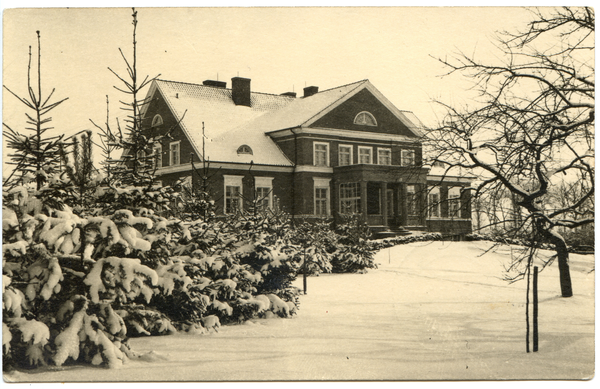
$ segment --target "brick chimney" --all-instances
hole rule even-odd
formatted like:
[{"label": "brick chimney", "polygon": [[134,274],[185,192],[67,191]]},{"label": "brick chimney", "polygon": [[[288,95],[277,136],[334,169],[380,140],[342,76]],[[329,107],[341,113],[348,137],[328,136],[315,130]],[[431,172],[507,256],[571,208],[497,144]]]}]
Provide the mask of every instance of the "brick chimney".
[{"label": "brick chimney", "polygon": [[251,106],[251,93],[250,84],[251,80],[247,78],[236,77],[232,78],[232,99],[236,105]]},{"label": "brick chimney", "polygon": [[317,93],[318,93],[318,88],[319,87],[315,86],[304,87],[304,98],[309,97]]}]

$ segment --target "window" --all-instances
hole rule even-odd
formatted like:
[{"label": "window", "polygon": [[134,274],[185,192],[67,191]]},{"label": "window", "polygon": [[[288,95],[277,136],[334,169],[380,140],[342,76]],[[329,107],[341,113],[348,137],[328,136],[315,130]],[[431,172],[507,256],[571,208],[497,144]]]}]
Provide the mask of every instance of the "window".
[{"label": "window", "polygon": [[314,182],[314,212],[316,216],[326,217],[330,215],[330,208],[329,210],[330,199],[329,195],[330,179],[322,178],[313,178]]},{"label": "window", "polygon": [[153,168],[162,168],[162,145],[159,143],[154,143],[153,148],[153,152],[154,156],[153,161]]},{"label": "window", "polygon": [[265,210],[273,207],[273,187],[272,183],[273,179],[272,177],[255,177],[255,195],[257,203],[258,210]]},{"label": "window", "polygon": [[371,164],[372,162],[372,148],[370,147],[363,147],[359,146],[358,148],[358,152],[359,156],[358,155],[359,160],[359,164]]},{"label": "window", "polygon": [[387,216],[389,217],[393,217],[395,213],[394,206],[394,190],[392,189],[388,189],[386,190],[387,196],[386,194],[387,210]]},{"label": "window", "polygon": [[415,166],[415,151],[413,150],[402,150],[401,153],[401,165],[404,166]]},{"label": "window", "polygon": [[163,124],[163,120],[161,116],[158,114],[157,114],[153,117],[151,127],[154,127],[159,126]]},{"label": "window", "polygon": [[339,162],[339,166],[345,166],[352,165],[353,163],[353,147],[350,145],[339,145],[338,152]]},{"label": "window", "polygon": [[265,210],[271,208],[270,204],[271,188],[267,187],[257,187],[256,190],[256,196],[257,206],[259,210]]},{"label": "window", "polygon": [[373,126],[377,126],[377,123],[374,117],[371,113],[364,111],[356,115],[355,119],[354,120],[354,124],[363,125]]},{"label": "window", "polygon": [[182,186],[189,189],[192,189],[192,185],[193,181],[192,182],[192,177],[190,174],[189,176],[185,176],[182,181]]},{"label": "window", "polygon": [[407,185],[406,189],[407,213],[408,216],[418,216],[418,198],[416,192],[416,186],[414,185]]},{"label": "window", "polygon": [[329,166],[329,143],[314,142],[313,146],[314,148],[314,166]]},{"label": "window", "polygon": [[378,164],[381,165],[390,165],[392,164],[391,159],[391,149],[378,148]]},{"label": "window", "polygon": [[177,142],[171,142],[170,145],[170,165],[172,166],[181,164],[180,163],[180,141],[175,141]]},{"label": "window", "polygon": [[448,191],[448,217],[453,218],[461,218],[461,212],[460,187],[451,187]]},{"label": "window", "polygon": [[438,187],[430,188],[428,196],[428,209],[429,217],[435,218],[440,217],[440,193]]},{"label": "window", "polygon": [[327,207],[328,189],[326,188],[315,188],[315,215],[320,216],[326,216],[328,215],[327,211]]},{"label": "window", "polygon": [[224,175],[224,183],[225,197],[224,210],[226,214],[234,213],[242,209],[242,197],[243,193],[242,188],[242,176],[234,176]]},{"label": "window", "polygon": [[246,154],[253,155],[253,152],[249,145],[241,145],[237,150],[237,154]]},{"label": "window", "polygon": [[359,183],[344,183],[340,185],[340,213],[345,214],[352,214],[361,212],[360,185]]},{"label": "window", "polygon": [[139,167],[144,168],[146,167],[146,155],[145,150],[141,149],[143,150],[138,150],[136,154],[136,162]]},{"label": "window", "polygon": [[228,214],[234,213],[238,210],[241,210],[241,201],[240,194],[241,196],[241,191],[239,186],[234,186],[228,185],[225,189],[226,196],[225,197],[225,213]]}]

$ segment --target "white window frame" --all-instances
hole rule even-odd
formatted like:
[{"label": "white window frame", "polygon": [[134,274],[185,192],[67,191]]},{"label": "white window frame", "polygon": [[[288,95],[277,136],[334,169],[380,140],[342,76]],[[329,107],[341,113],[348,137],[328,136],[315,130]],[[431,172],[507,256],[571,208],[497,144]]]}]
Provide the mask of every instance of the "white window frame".
[{"label": "white window frame", "polygon": [[[330,165],[330,146],[328,142],[313,142],[313,165],[316,166],[322,166],[329,167]],[[325,155],[325,165],[318,165],[317,162],[317,145],[322,145],[326,146]]]},{"label": "white window frame", "polygon": [[[373,147],[367,146],[358,146],[358,163],[361,164],[373,164]],[[363,163],[361,157],[361,150],[368,150],[369,152],[369,162],[367,163]]]},{"label": "white window frame", "polygon": [[155,142],[153,146],[153,150],[154,156],[152,164],[153,168],[158,168],[156,169],[162,168],[163,164],[162,157],[162,144],[158,142]]},{"label": "white window frame", "polygon": [[[419,204],[417,194],[417,189],[416,185],[412,184],[406,186],[406,195],[407,201],[406,206],[407,212],[407,216],[413,217],[419,215]],[[411,206],[412,203],[412,208]]]},{"label": "white window frame", "polygon": [[[361,214],[361,183],[355,182],[350,182],[348,183],[339,183],[339,212],[342,214],[346,214],[342,206],[343,203],[346,202],[355,204],[349,208],[355,208],[353,214]],[[345,195],[346,188],[342,189],[343,185],[350,186],[351,184],[352,188],[351,189],[355,192],[353,196],[349,197],[344,197]]]},{"label": "white window frame", "polygon": [[163,120],[160,114],[157,114],[153,116],[151,127],[156,127],[164,124]]},{"label": "white window frame", "polygon": [[189,176],[185,176],[182,183],[182,186],[188,188],[188,189],[192,189],[193,183],[192,177],[190,174]]},{"label": "white window frame", "polygon": [[245,144],[242,144],[244,145],[239,146],[236,152],[237,152],[238,155],[242,154],[253,155],[253,151],[251,147],[249,145]]},{"label": "white window frame", "polygon": [[243,193],[243,176],[229,175],[223,175],[224,180],[223,205],[223,213],[227,214],[232,212],[228,212],[227,205],[228,196],[227,195],[227,187],[239,187],[239,191],[238,208],[240,211],[243,210],[243,203],[242,199]]},{"label": "white window frame", "polygon": [[[380,165],[384,165],[388,166],[392,165],[392,152],[391,148],[378,148],[377,151],[377,158],[378,156],[377,163]],[[386,151],[389,152],[389,163],[382,163],[381,160],[382,155],[381,154],[382,151]]]},{"label": "white window frame", "polygon": [[[357,114],[354,119],[354,124],[361,125],[373,126],[377,126],[377,121],[374,116],[374,115],[367,111],[362,111]],[[369,117],[373,120],[374,124],[369,123],[368,124],[366,120],[363,124],[363,122],[360,122],[360,118],[362,117],[365,116]]]},{"label": "white window frame", "polygon": [[[181,164],[181,141],[175,141],[169,143],[169,158],[170,166],[177,166]],[[177,164],[174,163],[173,152],[173,146],[177,146],[178,155],[178,159]]]},{"label": "white window frame", "polygon": [[[345,144],[339,144],[338,147],[338,165],[341,166],[346,166],[353,165],[353,145]],[[347,165],[343,165],[341,159],[341,148],[349,148],[350,151],[349,156],[349,164]]]},{"label": "white window frame", "polygon": [[[440,203],[441,205],[440,196],[440,191],[439,187],[430,187],[428,191],[428,212],[429,218],[440,218],[441,216],[441,210]],[[434,202],[431,197],[433,195],[437,195],[437,201]],[[434,210],[436,211],[437,215],[434,215]]]},{"label": "white window frame", "polygon": [[266,198],[267,202],[267,208],[272,210],[273,206],[273,177],[255,177],[254,180],[255,188],[254,186],[255,191],[255,195],[258,201],[261,201],[265,199],[258,198],[258,188],[268,188],[268,194]]},{"label": "white window frame", "polygon": [[[458,186],[453,187],[449,187],[448,190],[447,200],[448,206],[448,217],[454,219],[462,219],[462,211],[461,191],[462,187]],[[455,203],[457,207],[453,205]],[[451,208],[455,207],[455,209]]]},{"label": "white window frame", "polygon": [[[314,215],[319,216],[325,216],[329,217],[331,214],[330,206],[331,198],[331,194],[330,185],[331,179],[327,178],[321,178],[313,177],[314,185],[313,193],[313,197]],[[317,213],[317,189],[326,189],[325,215],[321,215]]]},{"label": "white window frame", "polygon": [[140,167],[140,168],[145,169],[147,160],[146,159],[146,153],[144,149],[141,149],[137,151],[136,156],[136,160]]},{"label": "white window frame", "polygon": [[[405,167],[412,166],[416,166],[416,154],[415,150],[409,149],[403,149],[405,150],[401,150],[401,166]],[[408,154],[413,155],[410,159],[411,163],[406,164],[406,160],[410,158],[405,157]]]}]

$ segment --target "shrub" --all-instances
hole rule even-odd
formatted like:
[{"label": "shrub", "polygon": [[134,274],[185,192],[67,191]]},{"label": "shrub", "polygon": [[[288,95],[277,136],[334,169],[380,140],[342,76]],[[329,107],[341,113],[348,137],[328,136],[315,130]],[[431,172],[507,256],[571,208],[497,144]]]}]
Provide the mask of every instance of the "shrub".
[{"label": "shrub", "polygon": [[[34,200],[33,192],[23,187],[16,192],[5,194],[3,214],[3,353],[5,366],[33,367],[50,363],[61,365],[73,361],[117,367],[133,354],[126,342],[132,336],[170,334],[178,330],[203,331],[202,324],[205,317],[216,316],[221,323],[237,322],[271,313],[286,317],[297,309],[297,290],[290,285],[298,270],[297,248],[289,242],[288,225],[280,215],[267,215],[268,219],[258,219],[240,215],[229,220],[185,222],[168,215],[170,202],[177,194],[167,188],[156,189],[148,198],[137,188],[97,190],[99,199],[94,210],[85,210],[77,216],[67,204],[60,209],[29,207],[23,202],[14,200],[14,193],[29,197],[27,204]],[[157,215],[147,207],[158,207],[165,216]]]},{"label": "shrub", "polygon": [[376,250],[369,241],[371,234],[368,226],[364,223],[360,222],[358,218],[354,216],[345,219],[343,223],[338,224],[335,231],[337,235],[337,249],[332,255],[332,264],[333,272],[340,273],[349,272],[353,273],[366,271],[377,267],[373,260],[374,256]]}]

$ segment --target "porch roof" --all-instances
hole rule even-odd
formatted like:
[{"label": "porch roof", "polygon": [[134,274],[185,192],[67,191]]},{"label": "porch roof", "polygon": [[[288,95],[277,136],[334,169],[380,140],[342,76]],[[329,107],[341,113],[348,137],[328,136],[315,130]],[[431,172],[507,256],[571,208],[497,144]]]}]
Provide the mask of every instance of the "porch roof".
[{"label": "porch roof", "polygon": [[397,183],[401,182],[415,184],[421,183],[423,184],[427,182],[427,177],[428,169],[423,167],[406,167],[393,165],[352,164],[354,165],[333,167],[334,179],[339,181],[352,182],[364,181],[375,182]]}]

